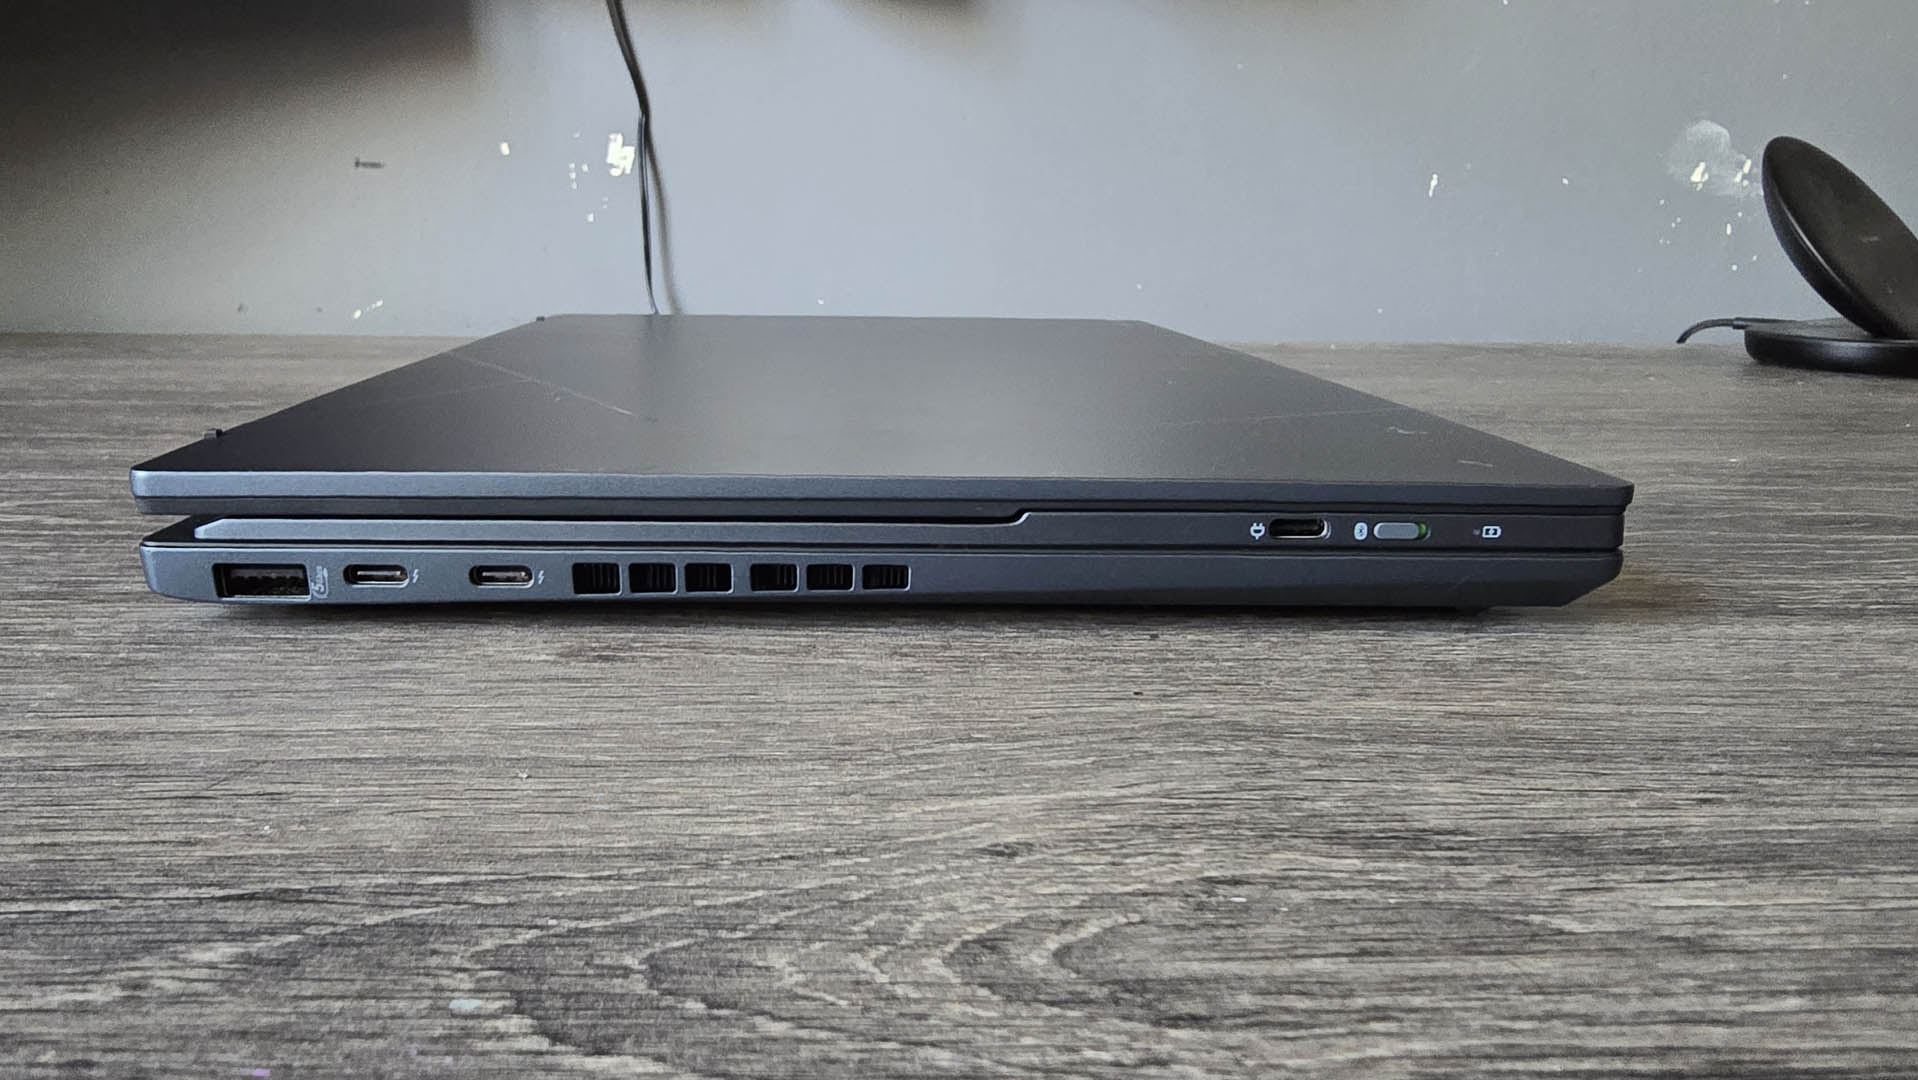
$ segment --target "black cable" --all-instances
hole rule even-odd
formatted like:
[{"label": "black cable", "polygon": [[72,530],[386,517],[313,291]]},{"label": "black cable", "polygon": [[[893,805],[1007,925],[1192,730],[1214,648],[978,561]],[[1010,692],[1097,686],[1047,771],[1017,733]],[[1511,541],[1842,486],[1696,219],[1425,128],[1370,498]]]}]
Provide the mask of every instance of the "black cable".
[{"label": "black cable", "polygon": [[1677,338],[1677,344],[1685,344],[1694,334],[1707,329],[1727,328],[1742,331],[1753,325],[1790,321],[1782,319],[1759,317],[1733,317],[1702,320],[1685,329]]},{"label": "black cable", "polygon": [[654,287],[654,281],[650,169],[653,152],[651,131],[649,95],[632,40],[623,0],[607,0],[607,5],[620,49],[634,89],[639,111],[635,145],[636,171],[640,189],[640,208],[643,254],[643,264],[648,304],[652,314],[660,314]]}]

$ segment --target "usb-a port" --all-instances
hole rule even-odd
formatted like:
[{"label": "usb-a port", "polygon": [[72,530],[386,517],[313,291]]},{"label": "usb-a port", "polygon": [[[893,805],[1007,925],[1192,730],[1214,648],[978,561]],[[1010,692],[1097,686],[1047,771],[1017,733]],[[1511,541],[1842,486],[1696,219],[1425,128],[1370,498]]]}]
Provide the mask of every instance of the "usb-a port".
[{"label": "usb-a port", "polygon": [[256,598],[307,599],[310,595],[306,566],[300,564],[215,564],[213,568],[217,595],[222,598]]},{"label": "usb-a port", "polygon": [[532,585],[535,575],[530,567],[522,566],[496,565],[497,566],[476,566],[471,569],[469,576],[472,583],[477,586],[490,587],[520,587]]}]

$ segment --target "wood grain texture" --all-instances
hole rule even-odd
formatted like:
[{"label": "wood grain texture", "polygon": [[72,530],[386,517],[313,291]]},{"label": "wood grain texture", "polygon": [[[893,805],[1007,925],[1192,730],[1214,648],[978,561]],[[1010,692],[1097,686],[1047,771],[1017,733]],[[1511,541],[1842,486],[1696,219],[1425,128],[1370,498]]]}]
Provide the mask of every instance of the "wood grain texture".
[{"label": "wood grain texture", "polygon": [[1624,577],[1568,609],[1457,616],[1108,610],[680,609],[240,610],[165,601],[143,591],[125,468],[178,442],[434,350],[426,341],[11,336],[0,349],[0,1074],[10,1077],[605,1076],[1911,1076],[1918,1056],[1918,384],[1758,369],[1725,348],[1424,347],[1263,349],[1264,354],[1636,480]]}]

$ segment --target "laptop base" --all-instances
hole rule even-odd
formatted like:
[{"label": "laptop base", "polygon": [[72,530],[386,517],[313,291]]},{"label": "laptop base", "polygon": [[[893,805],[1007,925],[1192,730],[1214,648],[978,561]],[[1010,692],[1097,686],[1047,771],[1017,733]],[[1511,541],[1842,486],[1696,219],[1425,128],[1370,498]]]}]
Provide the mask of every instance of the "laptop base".
[{"label": "laptop base", "polygon": [[252,604],[365,604],[536,601],[863,603],[913,602],[1050,604],[1255,605],[1480,608],[1563,605],[1616,577],[1622,564],[1619,552],[1357,552],[1348,550],[1248,553],[1215,550],[1135,551],[1041,549],[953,550],[921,548],[577,546],[550,544],[421,544],[213,543],[158,534],[139,548],[149,586],[158,593],[183,599]]}]

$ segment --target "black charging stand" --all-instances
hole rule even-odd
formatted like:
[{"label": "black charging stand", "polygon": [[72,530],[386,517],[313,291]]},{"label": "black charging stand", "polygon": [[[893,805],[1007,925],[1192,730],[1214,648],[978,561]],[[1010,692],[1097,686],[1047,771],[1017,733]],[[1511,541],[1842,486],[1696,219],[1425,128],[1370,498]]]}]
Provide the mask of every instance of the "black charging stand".
[{"label": "black charging stand", "polygon": [[1760,363],[1855,373],[1918,377],[1918,238],[1866,183],[1829,154],[1799,139],[1782,137],[1772,140],[1764,151],[1761,177],[1767,212],[1783,250],[1808,283],[1845,318],[1810,320],[1748,318],[1706,320],[1688,329],[1677,339],[1682,343],[1699,330],[1718,327],[1742,330],[1747,353]]}]

